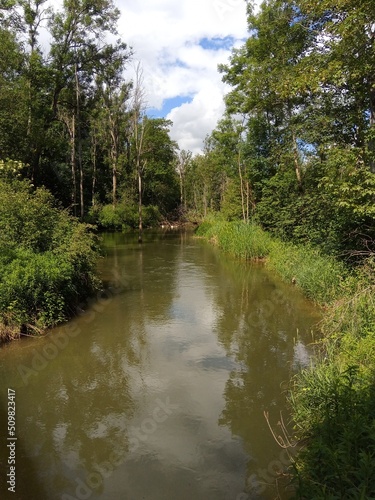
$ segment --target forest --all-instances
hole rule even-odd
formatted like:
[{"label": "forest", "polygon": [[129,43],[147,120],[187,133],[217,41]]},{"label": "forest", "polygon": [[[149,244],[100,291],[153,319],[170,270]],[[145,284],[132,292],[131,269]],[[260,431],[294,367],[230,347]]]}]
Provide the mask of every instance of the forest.
[{"label": "forest", "polygon": [[[137,68],[135,81],[126,81],[123,70],[132,63],[132,49],[116,36],[119,11],[110,0],[65,1],[62,11],[55,12],[41,0],[2,1],[0,37],[3,50],[0,71],[0,160],[21,162],[20,177],[29,179],[34,187],[46,187],[61,204],[82,221],[99,224],[108,229],[139,227],[139,206],[143,206],[146,227],[174,215],[197,222],[209,214],[218,213],[227,220],[255,221],[268,231],[283,239],[310,243],[351,262],[370,254],[374,251],[375,94],[373,70],[375,25],[370,1],[359,6],[352,2],[267,1],[256,14],[251,1],[247,3],[249,37],[241,48],[233,50],[230,61],[218,69],[232,90],[226,96],[226,112],[210,135],[206,137],[203,153],[194,157],[189,151],[180,151],[169,135],[171,121],[147,117],[141,64]],[[47,26],[51,42],[48,51],[42,51],[39,40],[40,25]]]},{"label": "forest", "polygon": [[[226,97],[226,113],[206,141],[204,154],[194,159],[186,173],[188,206],[204,214],[211,210],[220,211],[226,219],[252,220],[279,237],[301,243],[309,242],[350,261],[374,253],[375,139],[375,81],[373,72],[375,27],[372,2],[324,1],[316,2],[304,1],[264,1],[259,12],[254,14],[251,1],[248,5],[248,27],[250,36],[242,47],[233,51],[230,62],[220,67],[223,79],[233,88]],[[194,176],[199,176],[202,182],[193,185]]]},{"label": "forest", "polygon": [[[0,159],[20,161],[24,167],[21,172],[22,177],[28,178],[35,187],[45,186],[73,216],[86,221],[103,223],[105,228],[138,225],[139,196],[142,195],[141,204],[150,208],[145,214],[146,224],[154,223],[177,207],[179,200],[178,178],[175,168],[175,154],[177,146],[169,137],[170,121],[146,117],[142,67],[138,64],[135,81],[126,81],[124,74],[125,68],[132,63],[132,50],[117,37],[117,23],[120,13],[111,0],[65,1],[62,10],[57,12],[40,0],[2,2],[0,35],[3,52],[0,71],[1,106],[0,115]],[[47,30],[50,41],[48,51],[42,50],[39,39],[40,26]]]},{"label": "forest", "polygon": [[[369,498],[375,494],[373,463],[375,456],[374,408],[375,240],[375,18],[373,2],[348,0],[265,0],[258,10],[250,0],[247,4],[248,37],[241,47],[233,49],[230,60],[217,69],[231,89],[225,98],[225,112],[214,130],[206,137],[201,155],[179,149],[170,136],[171,121],[147,116],[141,64],[137,66],[135,81],[127,81],[123,72],[133,61],[133,49],[118,37],[116,26],[120,13],[111,0],[64,0],[61,11],[46,6],[45,0],[2,0],[0,4],[0,211],[0,296],[1,334],[3,339],[44,329],[72,316],[81,299],[101,286],[95,275],[96,237],[92,228],[111,230],[139,230],[168,221],[203,223],[199,230],[227,250],[246,233],[245,258],[269,258],[274,268],[302,289],[326,310],[322,359],[297,379],[290,397],[298,436],[313,443],[295,468],[302,498]],[[47,30],[51,41],[47,51],[40,46],[40,26]],[[252,254],[247,245],[252,237],[257,247]]]}]

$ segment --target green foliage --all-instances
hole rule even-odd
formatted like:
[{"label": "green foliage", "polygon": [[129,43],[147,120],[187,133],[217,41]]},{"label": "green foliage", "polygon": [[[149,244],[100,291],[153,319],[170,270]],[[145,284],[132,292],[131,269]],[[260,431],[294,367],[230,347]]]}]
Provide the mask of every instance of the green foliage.
[{"label": "green foliage", "polygon": [[56,324],[68,318],[81,300],[97,288],[98,282],[94,272],[96,260],[95,239],[88,226],[79,223],[65,212],[55,207],[53,197],[44,189],[32,190],[32,186],[25,181],[6,181],[0,180],[0,226],[1,230],[0,249],[0,321],[2,333],[10,330],[15,331],[36,327],[42,329]]},{"label": "green foliage", "polygon": [[318,248],[305,245],[296,245],[289,243],[279,241],[272,245],[267,264],[268,267],[275,270],[284,280],[294,283],[303,290],[304,294],[311,299],[320,304],[327,304],[331,302],[342,293],[341,286],[347,271],[344,265],[333,258],[322,254]]},{"label": "green foliage", "polygon": [[197,235],[202,236],[214,242],[220,249],[236,257],[247,259],[261,259],[265,257],[269,254],[271,245],[271,238],[259,226],[253,225],[248,225],[242,222],[219,222],[213,224],[207,223],[203,223],[197,231]]},{"label": "green foliage", "polygon": [[306,442],[300,451],[295,464],[295,480],[298,485],[298,498],[338,498],[357,499],[373,498],[375,494],[375,483],[373,471],[373,464],[375,457],[375,391],[374,384],[375,368],[374,364],[375,348],[375,335],[353,342],[352,335],[342,338],[341,353],[331,346],[325,358],[321,360],[312,368],[297,375],[290,398],[297,437]]},{"label": "green foliage", "polygon": [[197,229],[196,234],[214,242],[221,249],[235,256],[247,259],[261,259],[266,258],[266,265],[277,272],[285,281],[295,283],[310,298],[320,304],[328,304],[341,295],[346,282],[344,278],[348,273],[344,265],[333,258],[323,254],[319,249],[311,246],[294,244],[281,241],[272,237],[256,224],[245,224],[241,222],[225,222],[207,218]]},{"label": "green foliage", "polygon": [[[97,218],[98,224],[103,228],[109,230],[121,230],[136,229],[138,226],[138,205],[121,202],[114,207],[113,205],[105,205],[98,211]],[[158,225],[162,219],[162,216],[157,206],[150,205],[142,207],[142,214],[144,227],[154,227]]]},{"label": "green foliage", "polygon": [[240,182],[236,179],[229,179],[226,186],[221,205],[221,214],[229,221],[238,220],[242,218],[242,210],[241,197]]},{"label": "green foliage", "polygon": [[375,284],[374,259],[369,259],[358,270],[343,283],[340,298],[332,304],[327,313],[322,324],[322,328],[325,333],[336,340],[340,345],[342,335],[350,334],[353,340],[363,338],[369,335],[375,335]]}]

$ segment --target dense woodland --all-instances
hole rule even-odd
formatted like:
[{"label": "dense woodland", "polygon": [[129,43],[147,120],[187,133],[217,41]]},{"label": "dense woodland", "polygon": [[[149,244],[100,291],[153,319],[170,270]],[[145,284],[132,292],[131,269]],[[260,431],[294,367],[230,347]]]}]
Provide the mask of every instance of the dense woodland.
[{"label": "dense woodland", "polygon": [[[230,61],[218,69],[232,89],[226,97],[226,111],[216,128],[206,139],[203,153],[193,158],[190,152],[180,151],[169,135],[171,123],[166,120],[149,118],[146,113],[146,98],[142,80],[142,68],[138,66],[135,81],[126,81],[123,70],[132,63],[132,50],[117,35],[118,10],[110,0],[66,0],[61,11],[55,11],[40,0],[8,0],[2,2],[0,31],[2,54],[0,65],[0,159],[23,162],[22,174],[36,187],[45,186],[74,215],[107,228],[138,227],[140,208],[146,226],[177,215],[196,221],[213,212],[219,212],[226,219],[254,220],[281,238],[321,245],[328,252],[347,257],[367,255],[374,250],[375,226],[375,78],[373,74],[375,23],[371,2],[335,1],[266,1],[255,14],[251,1],[247,3],[249,37],[242,47],[233,51]],[[41,26],[50,34],[50,46],[42,51],[40,44]]]},{"label": "dense woodland", "polygon": [[[120,13],[111,0],[65,0],[61,12],[45,6],[45,0],[2,1],[0,37],[2,55],[0,66],[0,159],[21,161],[24,166],[22,176],[28,178],[35,187],[44,186],[74,215],[82,220],[101,221],[105,227],[138,225],[139,204],[152,208],[145,210],[146,223],[154,222],[177,208],[179,200],[178,178],[175,167],[176,145],[169,137],[170,121],[148,118],[145,113],[146,104],[141,65],[137,67],[135,81],[127,81],[124,76],[124,69],[133,63],[132,52],[122,40],[118,39],[116,26]],[[50,44],[43,52],[40,42],[40,30],[48,33]]]},{"label": "dense woodland", "polygon": [[[302,0],[290,1],[269,0],[263,3],[259,12],[255,14],[250,1],[247,8],[249,37],[242,47],[233,51],[230,63],[219,67],[224,79],[233,88],[226,98],[226,113],[206,141],[204,154],[193,160],[187,172],[186,190],[190,206],[205,214],[210,210],[219,210],[229,219],[255,220],[281,238],[321,245],[326,251],[348,257],[369,254],[374,251],[375,225],[375,25],[374,6],[371,1],[356,2],[351,0],[321,1]],[[200,183],[194,184],[195,177],[202,179]]]}]

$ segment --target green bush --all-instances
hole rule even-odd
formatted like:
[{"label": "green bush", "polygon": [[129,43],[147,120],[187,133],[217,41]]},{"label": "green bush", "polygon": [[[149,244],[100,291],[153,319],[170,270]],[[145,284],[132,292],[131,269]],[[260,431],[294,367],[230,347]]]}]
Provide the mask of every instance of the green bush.
[{"label": "green bush", "polygon": [[33,190],[29,182],[16,180],[8,181],[0,180],[0,227],[1,231],[0,250],[0,330],[3,338],[7,338],[7,331],[18,332],[22,329],[41,329],[55,325],[71,316],[79,302],[98,287],[99,283],[95,274],[97,252],[95,238],[88,225],[82,224],[54,205],[53,197],[44,189]]},{"label": "green bush", "polygon": [[104,228],[110,230],[121,230],[124,222],[124,211],[123,207],[115,206],[111,204],[102,207],[98,213],[98,223]]}]

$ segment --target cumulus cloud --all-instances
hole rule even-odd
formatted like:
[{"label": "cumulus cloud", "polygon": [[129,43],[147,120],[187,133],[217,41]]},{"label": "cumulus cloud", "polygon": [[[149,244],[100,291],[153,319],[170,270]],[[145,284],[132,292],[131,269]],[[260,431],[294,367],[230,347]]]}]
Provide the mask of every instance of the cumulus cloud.
[{"label": "cumulus cloud", "polygon": [[194,154],[201,151],[204,138],[214,128],[224,109],[223,96],[228,89],[221,81],[221,76],[217,71],[217,64],[228,62],[231,45],[238,44],[247,36],[246,7],[244,0],[160,0],[118,0],[117,4],[121,11],[119,30],[123,39],[135,50],[134,58],[141,61],[148,107],[162,110],[168,100],[177,97],[190,97],[190,102],[186,102],[172,109],[165,109],[166,117],[173,121],[172,138],[178,142],[181,149],[190,149]]}]

